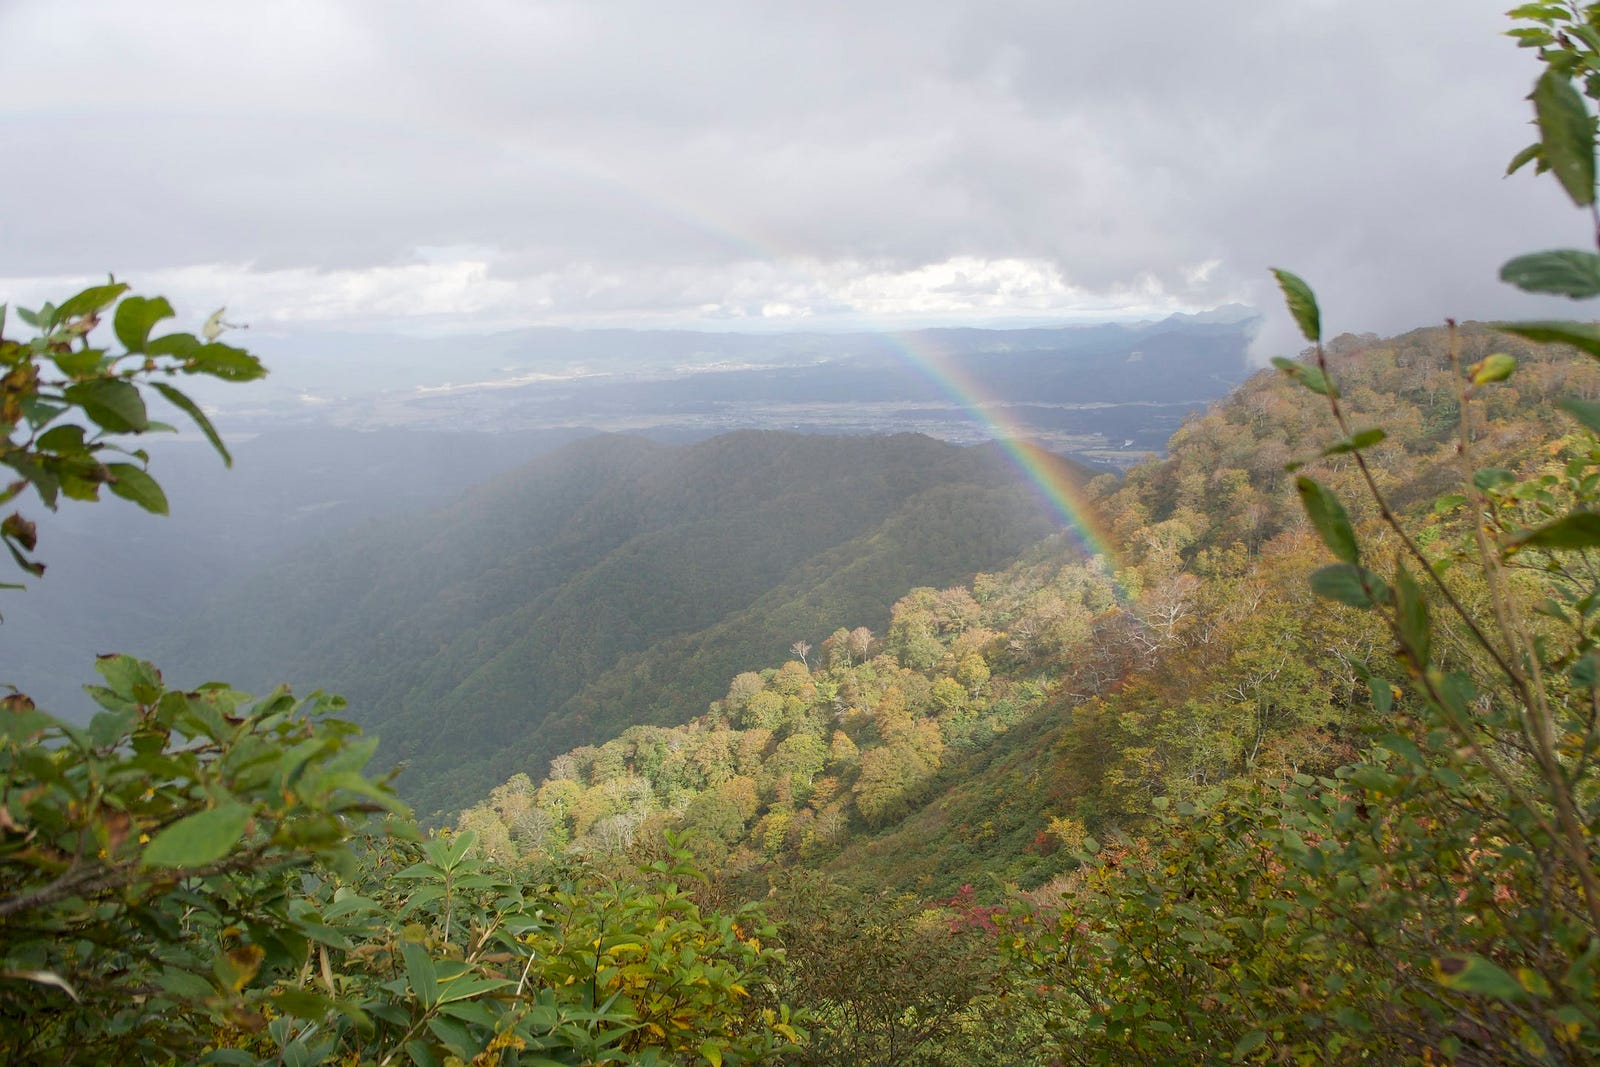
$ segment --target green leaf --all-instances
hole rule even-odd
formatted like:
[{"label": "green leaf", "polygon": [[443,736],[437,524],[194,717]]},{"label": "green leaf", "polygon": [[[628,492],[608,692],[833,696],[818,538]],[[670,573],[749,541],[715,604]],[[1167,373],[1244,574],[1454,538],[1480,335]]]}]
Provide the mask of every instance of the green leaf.
[{"label": "green leaf", "polygon": [[423,946],[411,941],[407,941],[402,944],[401,949],[408,978],[412,989],[425,1008],[430,1008],[438,1002],[438,987],[436,967]]},{"label": "green leaf", "polygon": [[1402,565],[1397,569],[1395,589],[1397,607],[1396,621],[1401,637],[1414,656],[1415,662],[1420,666],[1428,664],[1431,653],[1431,631],[1427,605],[1420,588],[1407,569]]},{"label": "green leaf", "polygon": [[1371,701],[1375,711],[1380,715],[1387,715],[1393,706],[1394,698],[1394,685],[1378,675],[1370,675],[1367,680]]},{"label": "green leaf", "polygon": [[1600,513],[1588,512],[1577,512],[1532,529],[1520,532],[1509,541],[1512,548],[1535,547],[1553,550],[1580,550],[1600,546]]},{"label": "green leaf", "polygon": [[176,388],[161,382],[149,383],[166,399],[188,415],[196,424],[222,458],[227,466],[231,468],[232,464],[231,456],[210,420],[193,400]]},{"label": "green leaf", "polygon": [[60,723],[48,714],[26,704],[14,709],[0,705],[0,740],[31,742],[37,741],[44,733],[59,728]]},{"label": "green leaf", "polygon": [[1563,398],[1557,401],[1557,406],[1593,433],[1600,434],[1600,403],[1579,400],[1574,398]]},{"label": "green leaf", "polygon": [[85,685],[81,688],[88,695],[101,707],[118,714],[137,710],[138,702],[118,695],[110,689],[102,686]]},{"label": "green leaf", "polygon": [[81,469],[69,468],[63,464],[58,470],[60,491],[70,499],[89,501],[97,501],[99,488],[108,475],[105,469],[91,460]]},{"label": "green leaf", "polygon": [[1600,295],[1600,254],[1571,249],[1548,251],[1524,255],[1514,258],[1503,265],[1500,272],[1500,279],[1528,292],[1558,294],[1580,299]]},{"label": "green leaf", "polygon": [[1564,7],[1557,4],[1543,3],[1524,3],[1506,12],[1508,17],[1518,20],[1534,20],[1548,23],[1553,20],[1565,17],[1567,13]]},{"label": "green leaf", "polygon": [[174,311],[166,299],[161,297],[151,298],[132,296],[124,300],[116,309],[114,320],[114,332],[129,353],[140,353],[144,351],[152,329],[157,322],[174,315]]},{"label": "green leaf", "polygon": [[273,1007],[283,1013],[305,1019],[319,1019],[336,1007],[333,1001],[322,995],[308,990],[298,989],[285,989],[272,994],[271,1001]]},{"label": "green leaf", "polygon": [[70,378],[77,379],[96,376],[103,372],[109,364],[104,351],[97,349],[87,349],[52,354],[51,358],[61,372]]},{"label": "green leaf", "polygon": [[1534,27],[1520,28],[1507,31],[1507,35],[1517,39],[1519,47],[1530,48],[1543,48],[1555,43],[1557,38],[1547,29]]},{"label": "green leaf", "polygon": [[1515,473],[1503,468],[1483,468],[1474,472],[1472,479],[1473,486],[1483,492],[1488,492],[1506,487],[1515,482]]},{"label": "green leaf", "polygon": [[247,381],[263,377],[267,372],[258,359],[242,349],[217,342],[212,342],[194,349],[187,354],[184,373],[204,373],[224,380],[235,381]]},{"label": "green leaf", "polygon": [[1600,359],[1600,327],[1594,324],[1560,321],[1531,321],[1515,323],[1502,322],[1493,324],[1496,329],[1540,343],[1557,343],[1570,345]]},{"label": "green leaf", "polygon": [[471,976],[470,972],[464,972],[462,976],[450,981],[445,984],[440,1000],[440,1004],[466,1000],[481,994],[494,991],[514,985],[512,981],[505,979],[488,978]]},{"label": "green leaf", "polygon": [[190,972],[168,967],[155,979],[158,986],[175,997],[198,1000],[214,996],[217,992],[211,981]]},{"label": "green leaf", "polygon": [[1347,513],[1337,498],[1329,491],[1313,479],[1302,476],[1296,479],[1296,488],[1308,517],[1321,538],[1337,558],[1353,565],[1359,558],[1359,547]]},{"label": "green leaf", "polygon": [[1510,161],[1505,174],[1509,176],[1515,173],[1528,163],[1540,159],[1542,154],[1542,146],[1536,142],[1519,151]]},{"label": "green leaf", "polygon": [[[1573,36],[1580,38],[1588,47],[1591,52],[1600,52],[1600,35],[1593,26],[1580,22],[1572,22],[1566,28],[1566,32]],[[1590,70],[1594,70],[1594,61],[1591,57],[1586,63]]]},{"label": "green leaf", "polygon": [[1593,124],[1582,97],[1562,73],[1548,68],[1537,82],[1532,96],[1542,148],[1542,156],[1575,204],[1583,208],[1594,203],[1596,174]]},{"label": "green leaf", "polygon": [[1234,1046],[1233,1055],[1236,1059],[1247,1055],[1264,1045],[1267,1040],[1267,1034],[1260,1030],[1253,1030],[1244,1035]]},{"label": "green leaf", "polygon": [[405,1043],[404,1048],[416,1067],[440,1067],[440,1062],[434,1054],[427,1043],[419,1039],[413,1039]]},{"label": "green leaf", "polygon": [[1435,963],[1437,981],[1447,988],[1455,991],[1481,995],[1503,1000],[1519,1000],[1525,996],[1525,991],[1513,976],[1489,960],[1474,954],[1446,956]]},{"label": "green leaf", "polygon": [[1475,387],[1507,379],[1513,374],[1517,366],[1516,358],[1504,353],[1492,353],[1469,367],[1470,380]]},{"label": "green leaf", "polygon": [[156,834],[144,851],[141,862],[146,867],[182,868],[203,866],[221,859],[240,844],[252,813],[249,807],[236,801],[229,801],[212,808],[189,815]]},{"label": "green leaf", "polygon": [[143,432],[148,426],[148,417],[143,400],[135,386],[121,379],[96,379],[73,384],[62,391],[65,397],[83,410],[88,417],[105,430],[116,433],[131,432]]},{"label": "green leaf", "polygon": [[185,359],[200,347],[200,342],[192,334],[182,333],[166,334],[148,341],[145,347],[146,353],[151,356],[168,356],[179,359]]},{"label": "green leaf", "polygon": [[36,443],[36,449],[41,452],[70,453],[80,452],[85,449],[84,436],[84,428],[74,424],[63,424],[47,431],[39,437]]},{"label": "green leaf", "polygon": [[1423,768],[1428,766],[1429,762],[1415,742],[1409,738],[1396,734],[1389,734],[1380,739],[1379,744],[1385,749],[1393,753],[1412,767]]},{"label": "green leaf", "polygon": [[1392,595],[1386,583],[1374,572],[1351,564],[1340,563],[1321,568],[1311,575],[1310,584],[1313,592],[1320,596],[1360,609],[1368,609],[1389,602]]},{"label": "green leaf", "polygon": [[105,680],[109,689],[120,699],[136,704],[150,704],[161,698],[163,688],[159,672],[149,663],[125,654],[112,654],[98,657],[95,663],[95,669]]},{"label": "green leaf", "polygon": [[55,312],[52,323],[59,323],[98,312],[113,302],[130,287],[126,283],[114,283],[87,288],[65,301]]},{"label": "green leaf", "polygon": [[1285,270],[1272,267],[1271,271],[1283,292],[1288,308],[1305,338],[1312,343],[1321,343],[1320,313],[1314,294],[1308,284],[1298,276]]},{"label": "green leaf", "polygon": [[167,498],[157,481],[144,470],[133,464],[114,463],[106,466],[112,477],[108,484],[112,492],[139,505],[147,511],[156,514],[165,515],[169,514]]},{"label": "green leaf", "polygon": [[1332,385],[1319,368],[1284,357],[1273,357],[1271,361],[1273,365],[1300,384],[1311,391],[1324,396],[1337,395]]},{"label": "green leaf", "polygon": [[95,714],[88,724],[87,733],[93,745],[98,748],[105,748],[121,742],[131,730],[138,719],[138,708],[129,708],[121,712],[102,711]]},{"label": "green leaf", "polygon": [[1354,434],[1323,450],[1322,456],[1326,457],[1353,452],[1362,449],[1368,448],[1379,443],[1386,438],[1386,432],[1380,428],[1371,428]]}]

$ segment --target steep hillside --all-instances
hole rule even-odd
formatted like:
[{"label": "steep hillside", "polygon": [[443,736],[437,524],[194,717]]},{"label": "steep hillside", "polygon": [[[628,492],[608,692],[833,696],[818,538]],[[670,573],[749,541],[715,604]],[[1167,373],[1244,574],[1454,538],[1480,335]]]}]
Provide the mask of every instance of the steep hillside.
[{"label": "steep hillside", "polygon": [[947,583],[1002,563],[1053,528],[1048,516],[995,449],[962,449],[918,436],[837,439],[748,431],[681,448],[625,437],[592,438],[553,453],[427,517],[383,523],[311,546],[210,605],[172,644],[173,672],[201,669],[254,686],[282,677],[345,693],[360,720],[385,740],[378,759],[409,763],[402,787],[424,812],[470,800],[500,775],[540,762],[572,744],[604,739],[634,721],[678,722],[702,710],[744,656],[769,659],[797,640],[817,641],[844,621],[885,619],[888,605],[909,583]]},{"label": "steep hillside", "polygon": [[[556,761],[550,779],[514,778],[462,819],[505,854],[525,857],[570,848],[612,850],[673,827],[729,873],[748,872],[753,893],[773,866],[814,867],[867,889],[893,886],[939,896],[1002,879],[1034,886],[1072,867],[1084,840],[1135,832],[1161,807],[1237,778],[1331,773],[1388,726],[1371,701],[1372,678],[1394,670],[1387,635],[1364,617],[1314,597],[1308,577],[1327,557],[1307,528],[1285,462],[1313,457],[1335,438],[1325,414],[1280,373],[1263,371],[1175,435],[1168,458],[1133,471],[1124,483],[1096,480],[1100,518],[1119,534],[1114,558],[1081,559],[1066,537],[1040,543],[1011,565],[961,588],[913,590],[896,604],[886,627],[871,615],[857,615],[806,658],[747,658],[705,715],[672,730],[636,725],[605,745],[578,748]],[[1427,504],[1459,478],[1454,389],[1442,330],[1424,330],[1389,340],[1342,337],[1330,357],[1359,426],[1382,424],[1389,437],[1366,454],[1379,481],[1401,507]],[[1516,377],[1483,397],[1489,418],[1475,428],[1475,446],[1505,467],[1529,473],[1565,462],[1569,426],[1549,402],[1556,393],[1595,394],[1600,372],[1469,325],[1459,333],[1463,364],[1508,349],[1523,361]],[[1341,490],[1365,527],[1347,456],[1319,462],[1318,477]],[[1428,512],[1426,538],[1444,552],[1460,533],[1449,511]],[[616,699],[640,710],[661,698],[644,672]]]}]

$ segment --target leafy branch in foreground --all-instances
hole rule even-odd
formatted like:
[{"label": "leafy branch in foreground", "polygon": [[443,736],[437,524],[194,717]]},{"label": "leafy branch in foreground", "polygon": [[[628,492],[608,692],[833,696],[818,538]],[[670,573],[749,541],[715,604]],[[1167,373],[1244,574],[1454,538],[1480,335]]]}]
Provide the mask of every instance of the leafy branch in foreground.
[{"label": "leafy branch in foreground", "polygon": [[[1516,374],[1516,360],[1500,352],[1463,367],[1452,321],[1450,357],[1457,386],[1458,454],[1467,476],[1463,493],[1437,508],[1461,507],[1470,545],[1458,554],[1483,593],[1474,605],[1449,577],[1452,560],[1427,555],[1375,480],[1348,418],[1322,342],[1320,311],[1309,285],[1288,271],[1276,271],[1288,308],[1315,355],[1310,365],[1280,359],[1276,365],[1324,400],[1344,440],[1323,456],[1349,454],[1371,499],[1394,556],[1388,583],[1365,565],[1370,557],[1341,503],[1315,480],[1299,478],[1301,497],[1314,529],[1340,562],[1324,570],[1316,591],[1352,607],[1376,612],[1391,633],[1398,659],[1419,699],[1406,719],[1410,734],[1391,746],[1458,817],[1434,816],[1431,835],[1435,849],[1472,855],[1478,868],[1494,871],[1507,899],[1541,916],[1532,926],[1505,914],[1485,918],[1476,936],[1459,928],[1431,942],[1433,978],[1446,995],[1466,995],[1477,1028],[1438,1040],[1446,1053],[1474,1047],[1499,1057],[1526,1056],[1537,1062],[1575,1062],[1594,1052],[1600,1029],[1595,1007],[1595,958],[1600,955],[1600,872],[1596,866],[1600,736],[1600,526],[1600,487],[1595,412],[1575,399],[1561,405],[1590,436],[1566,467],[1565,495],[1556,496],[1562,478],[1542,470],[1526,481],[1498,468],[1471,469],[1483,428],[1477,402],[1484,391]],[[1539,45],[1546,67],[1532,94],[1539,140],[1529,157],[1552,172],[1576,206],[1595,210],[1595,122],[1572,78],[1579,77],[1589,97],[1600,93],[1600,6],[1527,5],[1512,14],[1538,24],[1519,38]],[[1587,250],[1558,250],[1517,257],[1502,267],[1501,278],[1527,291],[1579,298],[1600,295],[1600,256]],[[1537,341],[1565,343],[1600,359],[1600,335],[1581,323],[1501,323],[1505,332]],[[1386,787],[1394,781],[1388,768],[1377,764],[1354,783]],[[1566,625],[1554,630],[1538,619],[1542,614]],[[1452,632],[1466,636],[1465,644],[1441,639]]]},{"label": "leafy branch in foreground", "polygon": [[[36,333],[23,341],[5,337],[7,306],[0,305],[0,460],[17,475],[0,489],[0,505],[6,505],[31,487],[44,505],[54,511],[61,498],[97,501],[101,486],[153,513],[166,514],[169,506],[163,489],[148,471],[149,455],[141,448],[131,448],[129,438],[174,427],[150,418],[142,386],[146,386],[190,418],[229,466],[232,459],[216,430],[195,400],[165,379],[198,374],[228,381],[248,381],[266,374],[257,357],[217,340],[223,328],[219,312],[208,321],[200,338],[186,332],[151,336],[157,325],[175,314],[167,299],[127,295],[128,285],[113,281],[83,290],[59,305],[47,304],[36,311],[16,309],[15,315]],[[35,557],[37,526],[17,510],[0,521],[0,536],[18,567],[37,577],[45,566]],[[100,346],[95,333],[108,313],[119,349]]]},{"label": "leafy branch in foreground", "polygon": [[[1487,350],[1469,363],[1452,323],[1449,347],[1460,488],[1421,508],[1398,504],[1367,460],[1385,432],[1355,425],[1323,337],[1323,316],[1310,285],[1282,269],[1274,273],[1311,355],[1273,363],[1326,407],[1338,435],[1312,462],[1339,469],[1365,498],[1359,517],[1302,463],[1289,464],[1309,525],[1334,558],[1311,578],[1317,595],[1365,613],[1382,626],[1413,694],[1407,699],[1377,670],[1361,667],[1373,709],[1392,730],[1332,775],[1234,783],[1197,802],[1175,803],[1157,819],[1152,839],[1118,843],[1092,858],[1065,902],[1046,907],[1025,901],[1001,917],[1001,945],[1017,990],[1044,1020],[1063,1062],[1358,1062],[1579,1065],[1600,1057],[1600,629],[1600,407],[1574,396],[1560,403],[1575,429],[1518,470],[1479,467],[1497,386],[1519,373],[1511,355]],[[1512,162],[1552,173],[1575,205],[1596,217],[1596,123],[1586,100],[1600,100],[1600,5],[1530,3],[1514,10],[1520,43],[1538,48],[1545,67],[1531,95],[1540,139]],[[1500,276],[1528,292],[1583,298],[1600,295],[1600,254],[1568,248],[1516,257]],[[1502,332],[1600,359],[1600,330],[1593,323],[1498,323]]]},{"label": "leafy branch in foreground", "polygon": [[[791,1053],[806,1036],[774,993],[782,957],[758,908],[704,915],[684,885],[701,876],[678,855],[615,880],[583,867],[547,882],[481,856],[472,833],[420,842],[408,811],[385,781],[364,775],[378,742],[336,717],[345,701],[318,693],[299,701],[283,688],[257,702],[218,683],[176,690],[147,662],[112,654],[96,663],[104,684],[85,687],[101,709],[85,727],[50,717],[17,691],[0,700],[0,1063],[187,1062],[220,1064],[415,1063],[766,1063]],[[167,500],[126,438],[166,427],[148,417],[142,385],[186,412],[228,462],[216,430],[189,397],[158,377],[192,373],[243,381],[264,373],[253,356],[217,342],[215,319],[201,340],[183,333],[150,338],[153,326],[173,313],[165,300],[131,297],[115,282],[20,317],[39,331],[31,341],[0,340],[5,464],[19,475],[0,495],[6,503],[31,487],[50,508],[62,498],[95,501],[102,486],[162,514]],[[38,576],[34,526],[15,512],[0,529],[18,565]],[[110,308],[122,353],[94,347],[89,337]]]},{"label": "leafy branch in foreground", "polygon": [[150,665],[125,656],[107,656],[96,664],[105,684],[90,689],[102,710],[83,728],[46,715],[17,694],[0,709],[0,952],[0,1054],[13,1063],[93,1056],[191,1055],[219,1030],[249,1025],[259,1012],[245,989],[261,970],[298,969],[319,933],[286,892],[296,873],[318,862],[347,870],[355,860],[346,843],[354,827],[372,814],[406,812],[387,786],[362,776],[376,740],[362,740],[355,726],[325,717],[344,702],[317,694],[302,701],[281,690],[258,702],[216,684],[191,692],[168,689]]}]

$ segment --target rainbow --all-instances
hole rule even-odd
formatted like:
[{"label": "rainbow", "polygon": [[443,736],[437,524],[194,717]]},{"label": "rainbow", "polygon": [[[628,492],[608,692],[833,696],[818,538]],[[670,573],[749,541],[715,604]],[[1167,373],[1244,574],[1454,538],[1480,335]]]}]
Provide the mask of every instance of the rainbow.
[{"label": "rainbow", "polygon": [[1115,542],[1093,504],[1060,457],[1031,441],[1032,431],[1013,415],[1012,406],[997,400],[977,378],[933,344],[918,336],[897,332],[887,332],[900,357],[935,384],[958,407],[971,416],[1002,449],[1012,463],[1075,538],[1086,557],[1101,556],[1115,569],[1122,563]]},{"label": "rainbow", "polygon": [[[993,396],[981,382],[924,336],[884,327],[858,308],[852,310],[868,329],[889,339],[896,353],[939,388],[954,405],[971,416],[994,441],[1077,542],[1086,557],[1100,556],[1113,574],[1123,566],[1122,555],[1095,508],[1060,457],[1032,442],[1032,430],[1017,419],[1009,406]],[[804,263],[808,257],[770,237],[747,236],[732,224],[719,219],[714,208],[690,204],[661,189],[647,188],[591,161],[543,154],[540,162],[645,205],[677,224],[726,245],[754,259]],[[1122,592],[1121,580],[1114,584]]]}]

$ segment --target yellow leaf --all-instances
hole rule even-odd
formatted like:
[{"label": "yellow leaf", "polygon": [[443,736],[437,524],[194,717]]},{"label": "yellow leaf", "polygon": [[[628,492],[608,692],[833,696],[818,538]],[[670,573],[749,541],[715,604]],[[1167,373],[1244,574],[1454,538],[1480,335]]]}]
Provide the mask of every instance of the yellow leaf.
[{"label": "yellow leaf", "polygon": [[228,989],[237,994],[257,974],[265,954],[260,945],[248,944],[224,953],[215,963],[214,971]]}]

